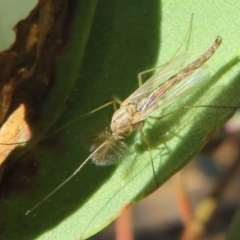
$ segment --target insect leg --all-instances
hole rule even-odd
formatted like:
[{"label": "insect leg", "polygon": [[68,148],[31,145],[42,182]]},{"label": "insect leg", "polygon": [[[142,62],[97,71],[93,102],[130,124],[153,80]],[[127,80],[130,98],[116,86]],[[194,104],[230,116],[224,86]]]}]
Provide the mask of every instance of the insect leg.
[{"label": "insect leg", "polygon": [[209,108],[213,108],[228,109],[239,109],[240,107],[229,106],[225,106],[209,105],[194,105],[196,106],[192,105],[194,106],[185,106],[179,107],[179,108],[167,113],[166,114],[159,117],[151,116],[149,116],[147,117],[155,120],[161,120],[163,118],[176,112],[184,109],[195,108],[200,108],[204,107]]},{"label": "insect leg", "polygon": [[143,75],[144,75],[150,72],[154,72],[155,70],[160,68],[168,64],[169,63],[167,63],[162,65],[149,69],[142,72],[138,73],[137,78],[138,76],[138,80],[139,88],[143,83]]},{"label": "insect leg", "polygon": [[48,138],[53,135],[65,128],[70,125],[84,117],[85,117],[94,113],[106,107],[111,105],[112,103],[114,107],[115,106],[114,103],[114,101],[111,101],[107,103],[87,113],[79,117],[57,129],[50,134],[43,138],[44,139]]}]

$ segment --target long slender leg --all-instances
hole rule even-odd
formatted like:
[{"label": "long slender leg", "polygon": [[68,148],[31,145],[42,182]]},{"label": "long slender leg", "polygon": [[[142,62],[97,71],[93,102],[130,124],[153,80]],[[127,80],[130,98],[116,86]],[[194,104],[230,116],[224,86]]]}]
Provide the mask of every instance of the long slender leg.
[{"label": "long slender leg", "polygon": [[117,104],[121,105],[122,103],[122,102],[117,96],[113,95],[113,105],[115,112],[118,108],[117,109]]},{"label": "long slender leg", "polygon": [[[41,139],[46,139],[50,137],[63,129],[77,121],[84,117],[85,117],[94,113],[106,107],[107,107],[112,104],[114,106],[114,110],[116,105],[114,101],[110,101],[112,102],[109,102],[89,112],[79,117],[68,123],[57,129],[50,134],[46,136],[43,138]],[[0,145],[16,145],[28,143],[30,141],[25,141],[25,142],[9,143],[0,143]]]},{"label": "long slender leg", "polygon": [[239,105],[239,107],[229,106],[225,106],[209,105],[194,105],[196,106],[192,105],[194,106],[185,106],[179,107],[179,108],[165,114],[159,117],[158,117],[151,116],[147,117],[155,120],[161,120],[163,118],[176,112],[184,109],[195,108],[200,108],[204,107],[209,108],[213,108],[228,109],[239,109],[240,107]]},{"label": "long slender leg", "polygon": [[107,103],[95,109],[94,109],[87,113],[73,120],[54,131],[49,135],[48,134],[45,138],[44,136],[44,140],[46,138],[48,138],[53,135],[65,128],[70,125],[84,117],[85,117],[92,114],[113,104],[114,107],[114,101],[111,101]]},{"label": "long slender leg", "polygon": [[139,73],[138,72],[138,76],[136,77],[138,77],[138,81],[139,87],[143,84],[143,77],[142,79],[143,75],[144,75],[150,72],[156,71],[155,70],[160,68],[168,64],[169,63],[165,63],[165,64],[152,68]]}]

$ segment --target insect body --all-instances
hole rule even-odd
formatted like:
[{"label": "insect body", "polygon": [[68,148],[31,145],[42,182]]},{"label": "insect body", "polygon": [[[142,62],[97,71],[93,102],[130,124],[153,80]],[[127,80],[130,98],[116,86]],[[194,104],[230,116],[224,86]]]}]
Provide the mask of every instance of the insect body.
[{"label": "insect body", "polygon": [[106,140],[101,144],[101,148],[96,151],[96,146],[92,146],[93,153],[92,160],[98,165],[105,165],[113,163],[123,156],[126,146],[123,141],[125,136],[130,134],[134,130],[138,129],[139,125],[148,117],[152,115],[159,110],[174,102],[203,83],[209,78],[210,73],[204,69],[199,69],[214,53],[221,43],[221,38],[217,37],[212,45],[205,53],[183,69],[176,72],[182,65],[190,55],[189,51],[181,54],[162,67],[163,68],[141,86],[124,101],[119,108],[113,115],[111,123],[111,132],[105,131]]},{"label": "insect body", "polygon": [[203,69],[199,69],[214,53],[221,43],[221,38],[217,37],[209,49],[202,55],[183,69],[182,65],[188,58],[191,52],[187,51],[179,55],[166,64],[155,74],[141,86],[124,101],[122,103],[120,107],[113,115],[110,127],[111,131],[106,129],[99,137],[97,142],[91,146],[91,153],[75,171],[63,182],[41,201],[25,214],[28,214],[45,201],[77,174],[91,158],[96,165],[106,165],[114,163],[122,158],[127,147],[124,141],[124,137],[130,134],[135,130],[150,116],[151,116],[159,110],[164,108],[194,90],[208,79],[210,75],[209,71]]}]

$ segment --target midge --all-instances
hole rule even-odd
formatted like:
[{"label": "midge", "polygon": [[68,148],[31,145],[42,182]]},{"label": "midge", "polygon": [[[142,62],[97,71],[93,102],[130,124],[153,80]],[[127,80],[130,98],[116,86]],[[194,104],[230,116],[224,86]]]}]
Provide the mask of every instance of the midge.
[{"label": "midge", "polygon": [[[151,116],[159,110],[164,108],[182,97],[202,84],[210,77],[210,72],[204,69],[199,69],[214,53],[221,43],[222,39],[218,36],[205,53],[184,68],[182,66],[189,57],[191,51],[187,51],[177,56],[163,66],[159,70],[124,101],[122,103],[117,111],[113,115],[110,127],[111,131],[106,129],[99,137],[97,143],[93,144],[91,148],[91,153],[77,169],[63,182],[42,200],[26,213],[27,215],[31,212],[46,200],[77,174],[91,158],[96,165],[106,165],[114,163],[122,158],[127,148],[126,144],[124,142],[124,137],[139,129],[145,141],[146,141],[142,132],[142,127],[146,118]],[[141,81],[142,74],[149,72],[147,71],[139,74],[139,80]]]}]

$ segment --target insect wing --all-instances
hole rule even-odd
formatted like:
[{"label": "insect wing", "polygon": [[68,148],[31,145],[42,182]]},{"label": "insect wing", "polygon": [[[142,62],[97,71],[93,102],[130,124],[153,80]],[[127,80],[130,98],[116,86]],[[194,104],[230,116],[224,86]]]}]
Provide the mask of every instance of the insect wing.
[{"label": "insect wing", "polygon": [[154,75],[141,86],[122,103],[137,103],[150,94],[160,85],[167,81],[169,78],[179,72],[183,67],[183,65],[190,56],[191,54],[190,50],[185,52],[177,56],[167,63],[162,66],[161,67]]},{"label": "insect wing", "polygon": [[193,90],[195,90],[207,80],[210,76],[210,72],[204,69],[196,69],[198,70],[194,70],[192,74],[188,76],[180,82],[175,85],[173,85],[166,95],[161,95],[165,97],[159,97],[158,99],[154,99],[151,104],[149,104],[148,108],[145,109],[145,111],[141,112],[142,118],[138,118],[138,121],[144,120],[158,110],[168,106],[170,104],[183,97],[187,94]]}]

